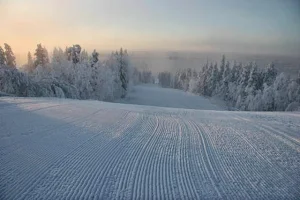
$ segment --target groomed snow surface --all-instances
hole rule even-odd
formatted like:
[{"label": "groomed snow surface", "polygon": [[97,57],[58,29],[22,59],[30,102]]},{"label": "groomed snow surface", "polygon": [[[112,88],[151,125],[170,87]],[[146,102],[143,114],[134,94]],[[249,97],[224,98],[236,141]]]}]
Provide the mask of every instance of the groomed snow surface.
[{"label": "groomed snow surface", "polygon": [[[296,199],[300,197],[300,113],[276,112],[243,112],[217,111],[217,106],[210,104],[209,100],[175,90],[143,86],[139,86],[129,96],[128,103],[156,105],[152,106],[61,99],[41,98],[24,98],[0,97],[0,199],[198,199]],[[193,109],[156,107],[160,105],[171,107],[185,107]]]}]

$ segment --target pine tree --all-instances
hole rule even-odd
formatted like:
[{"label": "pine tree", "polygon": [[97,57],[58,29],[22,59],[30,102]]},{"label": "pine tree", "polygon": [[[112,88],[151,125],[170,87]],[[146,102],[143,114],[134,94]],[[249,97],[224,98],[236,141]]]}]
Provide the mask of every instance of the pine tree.
[{"label": "pine tree", "polygon": [[71,61],[71,57],[72,47],[68,47],[66,46],[64,53],[65,58],[69,61]]},{"label": "pine tree", "polygon": [[300,86],[300,69],[298,72],[298,75],[296,79],[296,81]]},{"label": "pine tree", "polygon": [[100,53],[96,52],[95,48],[92,54],[91,67],[92,67],[97,63],[99,59],[98,58],[99,54]]},{"label": "pine tree", "polygon": [[222,80],[225,69],[225,61],[226,63],[225,55],[223,55],[222,58],[220,66],[219,75],[218,81],[221,82]]},{"label": "pine tree", "polygon": [[255,95],[256,90],[260,89],[259,88],[260,83],[258,82],[260,82],[259,77],[260,79],[259,75],[258,68],[255,62],[252,66],[252,67],[248,81],[247,87],[246,89],[249,95],[250,94]]},{"label": "pine tree", "polygon": [[27,66],[30,72],[31,70],[32,72],[34,65],[34,63],[30,52],[28,52],[27,59]]},{"label": "pine tree", "polygon": [[84,49],[80,54],[80,58],[81,62],[86,61],[90,60],[89,59],[89,57],[87,51]]},{"label": "pine tree", "polygon": [[74,44],[71,50],[71,55],[73,63],[75,64],[80,62],[80,58],[81,46],[77,44],[75,46]]},{"label": "pine tree", "polygon": [[231,72],[230,68],[230,64],[229,61],[227,61],[225,67],[223,74],[223,80],[227,78],[230,74]]},{"label": "pine tree", "polygon": [[300,85],[295,81],[290,81],[290,82],[287,89],[288,93],[289,101],[289,103],[296,102],[297,102],[298,99],[299,98],[300,98],[300,96],[298,97],[299,93],[298,95],[298,90],[300,87]]},{"label": "pine tree", "polygon": [[233,66],[231,70],[231,74],[230,79],[229,81],[233,83],[234,82],[236,82],[239,76],[238,73],[238,66],[236,62],[237,61],[234,61]]},{"label": "pine tree", "polygon": [[287,107],[289,103],[288,96],[288,89],[287,91],[289,80],[284,74],[285,73],[282,73],[278,75],[275,80],[273,86],[275,94],[274,99],[275,110],[280,111],[284,111],[286,107]]},{"label": "pine tree", "polygon": [[277,74],[277,70],[275,68],[274,63],[270,63],[272,64],[269,64],[267,68],[265,69],[263,82],[267,84],[268,85],[274,84],[272,83],[275,81]]},{"label": "pine tree", "polygon": [[73,63],[76,64],[80,62],[81,52],[81,46],[77,44],[75,45],[72,46],[74,47],[66,47],[65,53],[68,60],[71,61],[71,59]]},{"label": "pine tree", "polygon": [[6,59],[4,51],[0,45],[0,65],[5,65],[6,63]]},{"label": "pine tree", "polygon": [[236,105],[239,109],[243,110],[247,109],[247,104],[246,102],[247,94],[246,90],[245,90],[248,84],[249,76],[250,78],[250,73],[252,69],[252,63],[249,63],[243,67],[242,72],[239,79],[239,83],[237,87],[238,99]]},{"label": "pine tree", "polygon": [[212,88],[210,84],[211,84],[213,77],[213,70],[214,68],[212,63],[211,63],[206,73],[206,78],[204,84],[204,95],[209,96],[211,96],[213,91],[212,92]]},{"label": "pine tree", "polygon": [[264,82],[263,96],[262,94],[263,110],[266,111],[274,111],[275,109],[274,91],[273,85],[269,86],[265,83]]},{"label": "pine tree", "polygon": [[119,71],[119,77],[121,82],[121,86],[123,89],[122,93],[121,98],[124,98],[125,97],[127,93],[128,83],[129,82],[128,78],[128,66],[129,68],[128,57],[127,50],[123,50],[121,47],[120,52],[116,52],[115,55],[116,58]]},{"label": "pine tree", "polygon": [[59,62],[60,58],[59,60],[59,52],[57,48],[55,47],[53,51],[52,63],[53,62]]},{"label": "pine tree", "polygon": [[250,64],[245,65],[243,68],[241,75],[240,82],[241,86],[246,87],[248,85],[248,81],[250,77],[250,75],[252,68],[252,63],[248,63]]},{"label": "pine tree", "polygon": [[13,53],[11,48],[8,44],[4,43],[5,48],[5,52],[4,52],[6,59],[6,65],[13,68],[16,68],[16,63],[14,53]]},{"label": "pine tree", "polygon": [[221,91],[220,91],[222,94],[224,100],[228,100],[229,92],[229,84],[231,72],[230,68],[230,64],[227,60],[227,63],[226,63],[223,75],[221,86]]},{"label": "pine tree", "polygon": [[210,82],[209,85],[211,93],[212,94],[214,93],[217,85],[219,73],[217,65],[217,64],[216,62],[213,68],[212,73],[212,74],[211,78],[209,82]]},{"label": "pine tree", "polygon": [[36,67],[39,65],[44,66],[48,63],[49,63],[48,51],[43,47],[42,46],[41,44],[37,44],[37,48],[35,54],[34,54],[36,58],[34,64],[35,68]]}]

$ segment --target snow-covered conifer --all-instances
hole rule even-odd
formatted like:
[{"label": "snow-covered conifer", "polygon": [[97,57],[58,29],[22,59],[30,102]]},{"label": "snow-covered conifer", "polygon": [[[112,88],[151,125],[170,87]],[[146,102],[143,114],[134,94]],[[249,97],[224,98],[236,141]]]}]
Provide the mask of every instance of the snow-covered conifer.
[{"label": "snow-covered conifer", "polygon": [[6,63],[6,59],[4,51],[0,45],[0,65],[5,65]]},{"label": "snow-covered conifer", "polygon": [[98,61],[99,59],[98,58],[99,54],[100,53],[96,52],[95,48],[92,54],[91,66],[93,67]]},{"label": "snow-covered conifer", "polygon": [[48,63],[49,63],[48,50],[47,52],[46,48],[42,47],[42,45],[41,44],[37,44],[37,48],[35,54],[34,54],[36,58],[34,64],[35,68],[36,67],[39,65],[44,66]]},{"label": "snow-covered conifer", "polygon": [[30,52],[28,52],[27,57],[27,67],[29,72],[32,72],[34,68],[34,64],[32,56]]},{"label": "snow-covered conifer", "polygon": [[8,44],[4,43],[5,52],[4,52],[6,60],[6,65],[13,68],[16,68],[16,61],[15,61],[16,59],[13,52],[11,48]]},{"label": "snow-covered conifer", "polygon": [[275,81],[277,74],[277,69],[276,71],[274,63],[270,63],[272,64],[269,64],[265,70],[264,74],[264,78],[263,82],[267,84],[268,85],[274,84],[272,83]]}]

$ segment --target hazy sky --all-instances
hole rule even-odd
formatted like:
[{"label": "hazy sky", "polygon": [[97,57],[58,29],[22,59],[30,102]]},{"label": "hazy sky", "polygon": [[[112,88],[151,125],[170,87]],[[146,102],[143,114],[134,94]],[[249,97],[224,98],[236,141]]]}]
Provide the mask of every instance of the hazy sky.
[{"label": "hazy sky", "polygon": [[281,54],[300,55],[300,0],[294,0],[186,0],[52,0],[0,0],[0,41],[2,46],[5,41],[11,45],[16,54],[21,54],[35,49],[37,43],[41,43],[47,47],[50,52],[55,45],[63,47],[78,43],[84,48],[91,50],[95,48],[99,50],[112,50],[122,46],[130,50],[142,50],[207,51],[228,52]]}]

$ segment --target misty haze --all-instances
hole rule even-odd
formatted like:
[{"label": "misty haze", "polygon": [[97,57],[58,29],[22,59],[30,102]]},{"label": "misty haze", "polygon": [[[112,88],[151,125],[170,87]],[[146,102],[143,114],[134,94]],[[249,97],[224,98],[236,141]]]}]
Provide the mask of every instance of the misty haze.
[{"label": "misty haze", "polygon": [[296,0],[249,1],[235,0],[191,1],[169,0],[162,1],[154,0],[0,0],[0,199],[47,199],[51,200],[68,199],[199,199],[299,199],[300,193],[300,2]]}]

